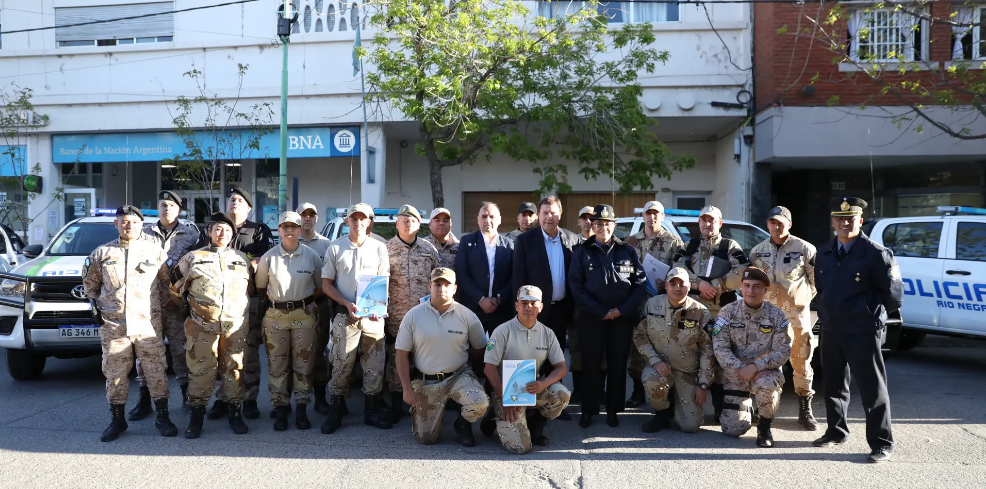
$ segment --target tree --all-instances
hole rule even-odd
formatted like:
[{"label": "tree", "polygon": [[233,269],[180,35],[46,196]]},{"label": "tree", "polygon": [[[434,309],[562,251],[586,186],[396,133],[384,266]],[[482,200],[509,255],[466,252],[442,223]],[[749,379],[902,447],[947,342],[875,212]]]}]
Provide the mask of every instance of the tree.
[{"label": "tree", "polygon": [[[162,162],[166,165],[174,165],[175,185],[179,190],[204,191],[210,202],[219,202],[225,194],[227,186],[236,182],[236,172],[226,171],[227,164],[235,163],[244,158],[265,158],[270,149],[262,146],[262,138],[273,131],[273,111],[270,103],[258,103],[250,106],[244,111],[239,108],[243,81],[249,65],[238,64],[236,92],[234,97],[228,100],[207,92],[202,73],[194,67],[183,75],[195,81],[198,94],[191,98],[181,95],[174,101],[174,110],[169,104],[168,109],[176,132],[185,144],[184,152]],[[201,119],[196,118],[197,113],[201,114]]]},{"label": "tree", "polygon": [[[904,3],[892,1],[874,3],[862,9],[848,10],[843,4],[819,5],[817,12],[809,8],[803,14],[811,27],[792,33],[796,35],[807,34],[818,40],[835,55],[833,63],[847,64],[854,68],[831,82],[855,84],[865,96],[860,108],[889,105],[905,108],[903,112],[882,109],[884,115],[900,127],[908,126],[920,133],[929,125],[954,138],[962,140],[986,139],[986,131],[974,129],[969,123],[986,115],[986,74],[980,61],[971,60],[974,47],[972,31],[986,24],[976,21],[972,3],[952,2],[947,13],[941,14],[946,4],[924,0]],[[948,32],[958,37],[962,59],[954,60],[942,69],[937,68],[938,63],[918,60],[910,54],[915,39],[928,38],[931,33],[930,46],[945,42],[952,53],[953,49],[949,39],[936,39],[933,32],[935,24],[948,26],[937,33]],[[886,39],[874,30],[876,11],[880,11],[880,21],[900,27],[901,39]],[[842,97],[834,96],[828,100],[829,105],[843,105]],[[851,15],[859,16],[849,28]],[[812,82],[819,82],[820,75],[816,74]]]},{"label": "tree", "polygon": [[26,240],[28,226],[55,202],[64,200],[63,187],[57,185],[60,181],[50,182],[46,185],[56,184],[48,204],[31,215],[30,204],[42,193],[30,190],[31,186],[25,186],[25,181],[39,177],[43,170],[39,162],[30,167],[23,148],[30,134],[48,124],[49,116],[36,113],[32,102],[33,90],[12,83],[0,90],[0,132],[3,136],[0,145],[6,147],[0,151],[0,174],[7,174],[0,178],[0,191],[3,195],[0,199],[0,222],[9,225],[15,222],[20,224],[23,236]]},{"label": "tree", "polygon": [[669,53],[651,47],[655,40],[649,24],[628,24],[619,29],[609,29],[605,19],[597,14],[598,1],[572,2],[586,7],[555,19],[534,15],[518,0],[395,0],[383,2],[370,21],[378,30],[370,49],[359,47],[357,53],[375,66],[365,74],[370,88],[366,101],[392,107],[418,125],[417,150],[429,163],[433,205],[444,206],[442,170],[501,153],[515,160],[529,162],[539,179],[540,192],[569,192],[567,163],[555,163],[558,157],[577,166],[579,174],[589,179],[611,176],[622,192],[651,188],[653,177],[670,178],[672,173],[695,165],[693,157],[673,155],[654,133],[655,121],[647,116],[640,103],[639,72],[652,73],[657,65],[669,59]]}]

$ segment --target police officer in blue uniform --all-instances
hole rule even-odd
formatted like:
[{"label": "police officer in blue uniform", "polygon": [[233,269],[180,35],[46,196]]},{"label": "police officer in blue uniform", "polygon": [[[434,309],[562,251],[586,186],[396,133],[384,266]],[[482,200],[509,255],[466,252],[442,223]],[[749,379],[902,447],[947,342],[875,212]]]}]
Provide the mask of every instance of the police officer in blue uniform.
[{"label": "police officer in blue uniform", "polygon": [[607,424],[613,428],[619,425],[617,414],[625,409],[627,364],[635,326],[639,321],[641,307],[645,299],[645,274],[633,247],[612,235],[616,226],[616,215],[610,205],[596,205],[591,218],[594,235],[573,249],[572,259],[567,278],[571,292],[579,309],[577,324],[582,350],[583,368],[583,399],[580,426],[587,429],[592,423],[592,416],[599,413],[599,405],[602,397],[601,366],[604,350],[608,367],[606,400]]},{"label": "police officer in blue uniform", "polygon": [[886,371],[881,349],[881,333],[885,331],[888,314],[902,307],[903,285],[898,266],[891,251],[874,242],[861,231],[862,211],[868,206],[864,200],[852,196],[830,200],[832,224],[836,233],[836,238],[818,248],[815,272],[818,312],[822,325],[821,359],[824,375],[824,392],[828,426],[824,435],[812,442],[817,448],[843,444],[849,435],[846,413],[849,402],[850,372],[858,385],[866,418],[866,437],[871,450],[869,462],[883,462],[890,458],[894,444],[891,428],[891,414]]}]

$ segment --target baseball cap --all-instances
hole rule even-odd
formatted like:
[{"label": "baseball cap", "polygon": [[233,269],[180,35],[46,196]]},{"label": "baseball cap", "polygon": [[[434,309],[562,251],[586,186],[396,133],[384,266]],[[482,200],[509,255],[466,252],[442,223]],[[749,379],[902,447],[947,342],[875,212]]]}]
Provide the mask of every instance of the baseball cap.
[{"label": "baseball cap", "polygon": [[663,214],[665,210],[663,204],[658,201],[648,201],[644,206],[642,214],[646,214],[650,210],[655,210],[659,213]]},{"label": "baseball cap", "polygon": [[317,208],[313,203],[305,202],[297,207],[296,211],[299,215],[304,213],[307,210],[313,210],[317,216],[318,214]]},{"label": "baseball cap", "polygon": [[765,286],[770,287],[770,280],[768,276],[764,271],[759,268],[751,266],[744,270],[742,280],[758,280],[762,282]]},{"label": "baseball cap", "polygon": [[278,225],[285,224],[285,223],[294,224],[298,226],[301,226],[302,221],[299,213],[291,211],[287,211],[282,213],[279,220]]},{"label": "baseball cap", "polygon": [[706,205],[708,206],[703,207],[700,213],[700,217],[705,215],[709,215],[721,221],[723,219],[721,211],[717,207],[710,205]]},{"label": "baseball cap", "polygon": [[449,210],[445,208],[441,207],[439,207],[431,211],[429,218],[432,219],[436,218],[437,216],[441,214],[445,214],[449,216],[449,218],[451,218],[451,214]]},{"label": "baseball cap", "polygon": [[373,209],[367,204],[362,202],[353,205],[348,208],[346,215],[348,217],[355,213],[362,213],[367,217],[372,219],[374,216]]},{"label": "baseball cap", "polygon": [[781,206],[775,206],[769,211],[767,220],[775,219],[779,221],[787,223],[791,223],[791,214],[789,210],[785,207]]},{"label": "baseball cap", "polygon": [[404,204],[406,205],[401,206],[398,212],[397,216],[402,216],[413,217],[420,221],[421,219],[420,213],[418,211],[414,206],[408,204]]},{"label": "baseball cap", "polygon": [[537,287],[532,285],[526,285],[521,287],[518,291],[517,300],[520,301],[542,301],[542,294],[541,290]]},{"label": "baseball cap", "polygon": [[526,212],[531,212],[537,215],[537,209],[534,203],[528,202],[523,202],[519,207],[518,214]]},{"label": "baseball cap", "polygon": [[443,279],[454,285],[456,276],[454,271],[452,269],[443,267],[439,267],[434,269],[431,273],[431,282],[434,282],[440,279]]},{"label": "baseball cap", "polygon": [[578,214],[578,217],[582,217],[587,214],[591,217],[591,216],[594,212],[594,210],[593,206],[586,206],[582,208],[581,208]]},{"label": "baseball cap", "polygon": [[684,268],[680,267],[675,267],[670,270],[666,276],[665,282],[668,282],[672,279],[676,278],[682,280],[686,286],[690,285],[690,281],[688,273]]}]

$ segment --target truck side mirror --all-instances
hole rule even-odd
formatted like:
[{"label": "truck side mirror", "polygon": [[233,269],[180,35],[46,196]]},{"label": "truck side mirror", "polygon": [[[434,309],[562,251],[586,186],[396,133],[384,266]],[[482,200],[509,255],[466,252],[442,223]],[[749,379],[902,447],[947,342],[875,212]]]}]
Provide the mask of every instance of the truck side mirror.
[{"label": "truck side mirror", "polygon": [[26,246],[23,250],[23,253],[26,258],[31,259],[35,258],[41,254],[43,250],[43,245],[39,244],[34,244]]}]

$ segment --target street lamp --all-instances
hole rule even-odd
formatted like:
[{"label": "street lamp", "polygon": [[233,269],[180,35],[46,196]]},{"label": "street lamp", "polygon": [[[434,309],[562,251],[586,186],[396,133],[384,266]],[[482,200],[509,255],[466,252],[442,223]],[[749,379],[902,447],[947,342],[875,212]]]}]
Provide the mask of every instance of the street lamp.
[{"label": "street lamp", "polygon": [[289,0],[285,0],[283,5],[279,6],[277,17],[277,33],[282,43],[283,54],[281,88],[281,111],[280,134],[280,153],[278,197],[278,216],[287,210],[287,129],[288,81],[288,48],[291,26],[298,21],[299,14]]}]

